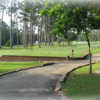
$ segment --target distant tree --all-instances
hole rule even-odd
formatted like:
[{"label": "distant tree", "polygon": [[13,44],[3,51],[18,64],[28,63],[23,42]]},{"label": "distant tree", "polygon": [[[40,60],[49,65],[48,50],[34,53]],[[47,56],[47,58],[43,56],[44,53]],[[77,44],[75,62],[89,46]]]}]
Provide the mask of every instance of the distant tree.
[{"label": "distant tree", "polygon": [[0,6],[1,16],[1,20],[2,24],[0,24],[0,49],[2,46],[2,28],[4,16],[4,13],[7,7],[7,0],[0,0]]},{"label": "distant tree", "polygon": [[[23,7],[21,9],[21,13],[19,13],[23,16],[21,17],[23,22],[24,27],[23,38],[23,43],[25,48],[26,46],[24,45],[28,42],[26,41],[29,40],[30,47],[34,46],[33,45],[34,37],[34,31],[35,33],[34,28],[35,27],[38,25],[38,18],[39,20],[38,13],[38,4],[37,4],[33,1],[25,0],[23,4],[22,5]],[[28,38],[26,37],[28,34]],[[27,24],[27,25],[24,24],[28,23]]]},{"label": "distant tree", "polygon": [[64,34],[64,38],[67,40],[68,44],[69,45],[70,45],[72,41],[77,40],[77,34],[76,34],[72,31],[68,31],[67,34]]},{"label": "distant tree", "polygon": [[2,25],[2,39],[1,43],[3,43],[0,45],[4,46],[7,41],[8,41],[10,37],[9,38],[10,34],[10,29],[8,25],[3,21],[4,22],[0,21],[0,25]]},{"label": "distant tree", "polygon": [[40,16],[42,17],[42,21],[43,25],[42,26],[44,30],[43,29],[44,35],[44,41],[46,46],[47,42],[49,46],[53,44],[53,35],[51,33],[53,25],[55,21],[55,15],[52,14],[52,16],[49,12],[50,10],[55,4],[54,3],[56,2],[52,1],[50,2],[46,1],[44,4],[44,6],[40,11]]},{"label": "distant tree", "polygon": [[14,2],[15,1],[11,0],[10,11],[10,48],[14,47],[13,46],[13,20],[12,22],[13,14],[12,16],[13,12],[13,9],[14,5],[13,7]]}]

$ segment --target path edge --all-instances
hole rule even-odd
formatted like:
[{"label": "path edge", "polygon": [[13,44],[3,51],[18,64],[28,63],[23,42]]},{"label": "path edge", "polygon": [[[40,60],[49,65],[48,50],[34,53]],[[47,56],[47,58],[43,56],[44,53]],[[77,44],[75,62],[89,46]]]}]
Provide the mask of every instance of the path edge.
[{"label": "path edge", "polygon": [[[64,84],[67,80],[70,74],[74,71],[80,68],[85,67],[91,65],[89,63],[87,64],[83,64],[85,65],[78,66],[75,68],[74,68],[65,74],[61,76],[63,77],[60,77],[57,81],[55,86],[54,91],[56,94],[60,94],[59,93],[61,90],[63,93],[62,84],[63,82]],[[94,64],[98,62],[96,62],[91,63]]]},{"label": "path edge", "polygon": [[0,78],[2,78],[4,76],[15,73],[22,71],[33,69],[42,68],[50,65],[57,64],[52,62],[49,63],[50,62],[43,64],[39,66],[36,66],[27,68],[23,68],[16,70],[11,71],[3,73],[4,74],[0,74]]}]

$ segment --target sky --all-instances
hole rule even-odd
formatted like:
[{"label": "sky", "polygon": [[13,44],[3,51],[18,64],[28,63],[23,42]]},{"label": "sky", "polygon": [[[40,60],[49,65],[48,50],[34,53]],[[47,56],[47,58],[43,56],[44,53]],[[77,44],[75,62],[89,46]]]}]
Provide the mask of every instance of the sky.
[{"label": "sky", "polygon": [[6,15],[4,16],[4,20],[9,26],[10,24],[10,17]]},{"label": "sky", "polygon": [[[10,24],[10,18],[5,12],[4,15],[3,21],[5,21],[9,26]],[[18,0],[16,1],[22,2],[24,0]],[[1,15],[0,13],[0,20],[2,16]],[[7,0],[10,2],[12,0]]]}]

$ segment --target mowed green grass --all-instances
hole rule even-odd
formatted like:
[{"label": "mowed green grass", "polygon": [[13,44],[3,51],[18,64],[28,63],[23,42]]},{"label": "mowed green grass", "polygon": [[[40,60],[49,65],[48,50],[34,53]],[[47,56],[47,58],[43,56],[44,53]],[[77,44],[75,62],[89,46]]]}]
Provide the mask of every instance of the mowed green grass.
[{"label": "mowed green grass", "polygon": [[[49,56],[62,57],[71,56],[72,54],[72,49],[74,49],[74,56],[83,56],[83,55],[88,53],[88,49],[87,42],[73,42],[72,46],[64,45],[66,46],[61,45],[63,46],[54,45],[53,47],[49,47],[41,46],[41,48],[38,48],[38,46],[33,46],[33,48],[27,47],[29,48],[24,49],[23,47],[15,47],[12,49],[8,48],[4,48],[0,49],[0,56],[5,55],[16,55],[20,56],[18,55],[27,56]],[[98,42],[92,42],[92,44],[91,49],[93,54],[100,53],[100,43]]]},{"label": "mowed green grass", "polygon": [[66,83],[64,85],[63,83],[63,87],[67,92],[66,91],[66,96],[68,96],[74,98],[74,100],[100,100],[100,63],[96,63],[98,64],[94,64],[93,67],[93,73],[92,75],[88,74],[89,72],[89,66],[88,66],[78,69],[70,74],[70,75]]},{"label": "mowed green grass", "polygon": [[0,62],[0,74],[2,74],[7,72],[16,70],[24,68],[34,67],[39,66],[44,64],[44,62]]}]

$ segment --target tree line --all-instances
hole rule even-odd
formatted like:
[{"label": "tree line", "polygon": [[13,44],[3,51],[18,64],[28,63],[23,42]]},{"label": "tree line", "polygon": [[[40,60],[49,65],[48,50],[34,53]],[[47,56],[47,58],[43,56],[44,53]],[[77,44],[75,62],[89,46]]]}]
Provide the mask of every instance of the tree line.
[{"label": "tree line", "polygon": [[[1,4],[0,5],[0,13],[1,17],[0,24],[0,48],[4,45],[8,44],[11,48],[15,45],[19,45],[21,44],[25,49],[29,44],[31,48],[37,40],[37,42],[39,47],[41,47],[41,45],[47,45],[52,46],[55,41],[58,41],[59,43],[63,41],[67,41],[69,45],[73,40],[85,40],[85,37],[88,40],[99,40],[99,38],[95,38],[99,36],[99,34],[94,34],[93,31],[99,29],[100,24],[99,26],[100,17],[99,12],[100,10],[99,3],[93,2],[88,2],[90,1],[84,2],[77,2],[77,0],[73,1],[68,1],[64,0],[61,2],[57,0],[40,0],[36,1],[26,0],[22,0],[21,2],[18,0],[0,0]],[[9,27],[4,21],[4,16],[5,16],[8,15],[9,17]],[[84,38],[83,38],[85,33],[87,33]],[[93,34],[90,33],[92,32]]]}]

